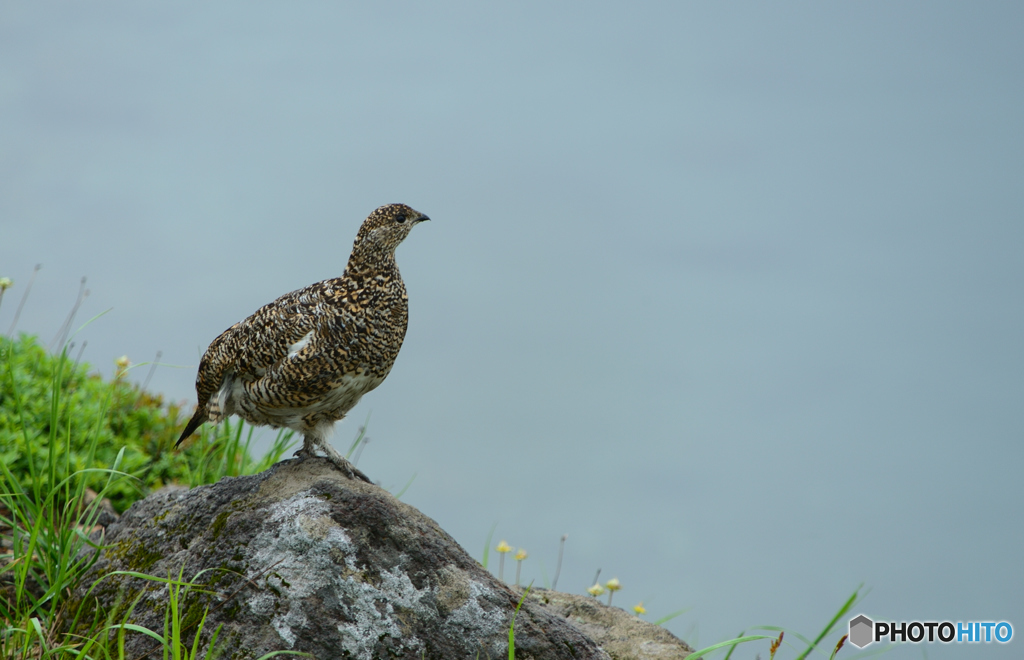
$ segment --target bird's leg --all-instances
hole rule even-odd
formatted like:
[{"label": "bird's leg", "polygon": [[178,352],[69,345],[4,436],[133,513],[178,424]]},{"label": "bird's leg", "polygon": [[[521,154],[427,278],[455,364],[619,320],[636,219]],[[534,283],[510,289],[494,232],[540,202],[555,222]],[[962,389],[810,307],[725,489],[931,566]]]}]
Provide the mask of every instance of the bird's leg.
[{"label": "bird's leg", "polygon": [[338,452],[324,439],[317,439],[316,443],[319,448],[324,451],[328,460],[330,461],[350,478],[363,480],[368,483],[373,483],[365,474],[359,470],[345,457]]},{"label": "bird's leg", "polygon": [[316,439],[312,436],[308,434],[304,434],[303,441],[303,448],[297,451],[292,455],[303,459],[315,456],[315,451],[317,443]]}]

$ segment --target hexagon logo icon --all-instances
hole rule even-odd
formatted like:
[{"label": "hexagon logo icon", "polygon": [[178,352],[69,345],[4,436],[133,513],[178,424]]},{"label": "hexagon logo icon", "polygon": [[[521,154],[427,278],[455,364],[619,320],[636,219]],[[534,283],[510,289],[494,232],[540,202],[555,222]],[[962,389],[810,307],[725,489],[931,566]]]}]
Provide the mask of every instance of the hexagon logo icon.
[{"label": "hexagon logo icon", "polygon": [[862,648],[873,642],[874,624],[872,620],[862,614],[849,621],[849,642],[858,648]]}]

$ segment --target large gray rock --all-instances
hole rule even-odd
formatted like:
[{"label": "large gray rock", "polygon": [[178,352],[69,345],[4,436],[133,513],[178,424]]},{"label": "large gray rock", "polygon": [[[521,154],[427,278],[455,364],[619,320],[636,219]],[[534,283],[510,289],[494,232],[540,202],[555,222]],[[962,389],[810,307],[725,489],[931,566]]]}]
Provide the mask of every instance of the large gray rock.
[{"label": "large gray rock", "polygon": [[[107,530],[104,550],[84,585],[104,576],[88,597],[84,590],[78,596],[124,610],[136,600],[130,621],[162,633],[168,594],[164,584],[109,572],[136,571],[162,577],[182,575],[206,587],[191,590],[181,608],[189,642],[204,611],[208,611],[201,642],[204,646],[217,625],[224,624],[217,643],[221,659],[256,658],[275,650],[305,651],[322,660],[337,658],[507,658],[509,625],[520,595],[494,578],[429,518],[374,485],[350,479],[325,460],[283,461],[260,475],[225,479],[212,486],[158,493],[137,503]],[[675,655],[625,655],[610,647],[606,650],[561,610],[528,598],[514,622],[517,658],[576,659],[682,657]],[[152,639],[140,634],[129,635],[128,655],[134,658],[152,649]],[[667,631],[644,624],[667,636]]]}]

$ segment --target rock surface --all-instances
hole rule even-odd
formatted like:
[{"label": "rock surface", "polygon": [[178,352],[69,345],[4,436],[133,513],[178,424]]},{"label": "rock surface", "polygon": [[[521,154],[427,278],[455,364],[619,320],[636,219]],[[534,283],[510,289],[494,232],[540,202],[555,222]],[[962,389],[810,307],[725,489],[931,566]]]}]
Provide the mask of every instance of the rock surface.
[{"label": "rock surface", "polygon": [[[100,579],[89,595],[83,590],[77,597],[125,610],[135,602],[130,621],[162,633],[169,592],[163,583],[110,572],[135,571],[161,577],[182,577],[204,587],[189,590],[181,607],[186,641],[190,646],[201,618],[207,613],[200,642],[204,649],[215,627],[222,625],[217,644],[220,659],[256,658],[277,650],[303,651],[321,660],[337,658],[508,658],[508,628],[521,594],[495,579],[431,519],[374,485],[349,479],[325,459],[283,461],[260,475],[225,479],[211,486],[161,492],[139,502],[107,529],[103,552],[83,584]],[[515,620],[516,658],[527,659],[681,658],[691,650],[665,630],[583,598],[542,590],[524,603]],[[154,650],[153,640],[143,634],[129,634],[127,656],[136,658]]]},{"label": "rock surface", "polygon": [[595,642],[615,660],[682,660],[695,651],[663,627],[646,622],[619,608],[606,606],[593,597],[571,594],[543,589],[533,589],[528,593],[527,599],[548,611],[569,621]]}]

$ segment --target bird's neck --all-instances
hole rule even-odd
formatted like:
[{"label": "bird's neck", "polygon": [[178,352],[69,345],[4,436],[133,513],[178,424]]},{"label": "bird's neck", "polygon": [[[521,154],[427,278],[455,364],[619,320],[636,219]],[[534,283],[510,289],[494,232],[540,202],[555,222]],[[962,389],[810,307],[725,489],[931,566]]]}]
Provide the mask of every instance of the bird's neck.
[{"label": "bird's neck", "polygon": [[357,279],[371,278],[380,275],[390,275],[397,272],[397,266],[393,250],[371,249],[359,249],[364,246],[356,246],[351,255],[345,272],[350,278]]}]

